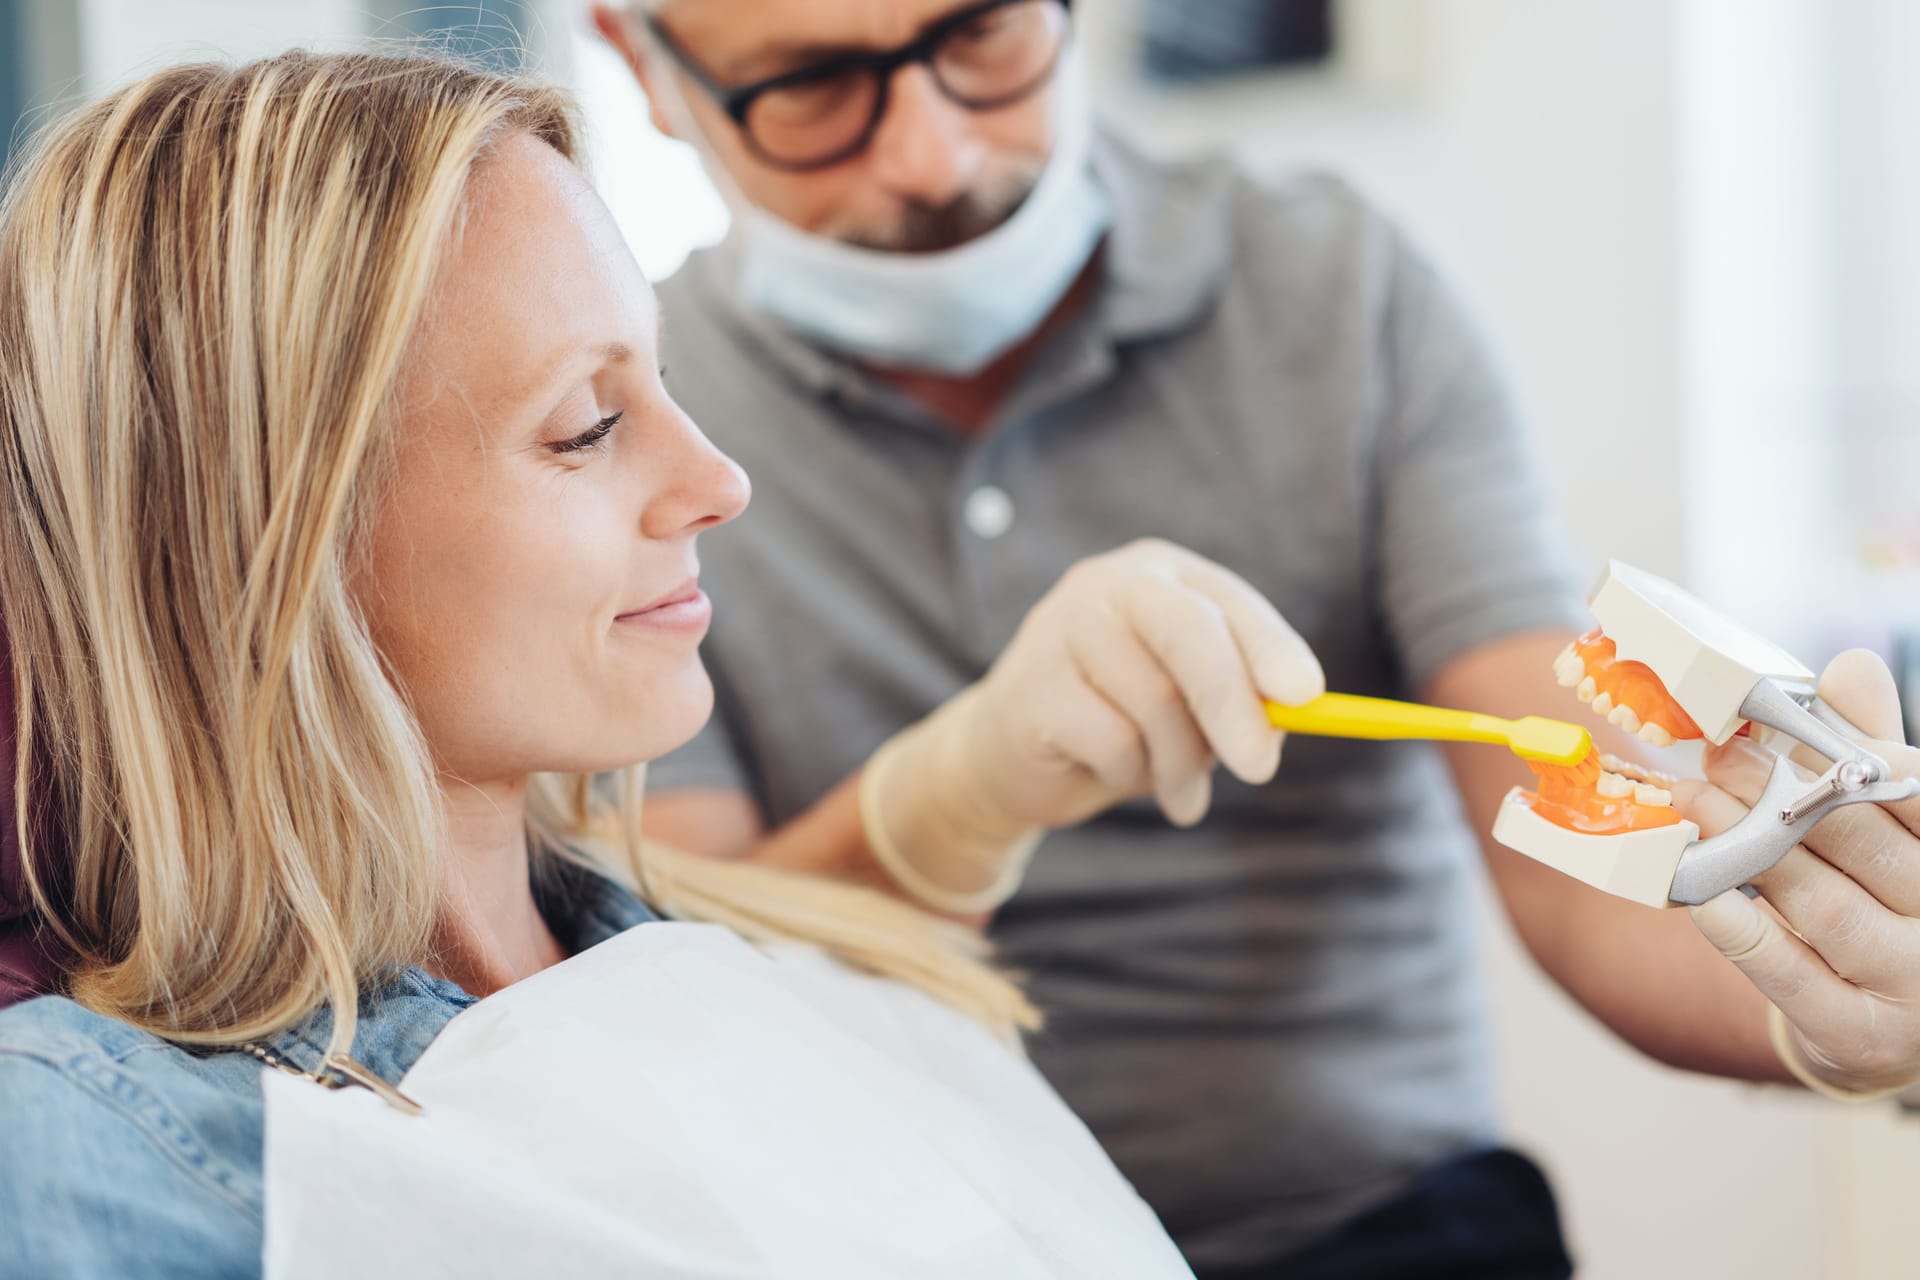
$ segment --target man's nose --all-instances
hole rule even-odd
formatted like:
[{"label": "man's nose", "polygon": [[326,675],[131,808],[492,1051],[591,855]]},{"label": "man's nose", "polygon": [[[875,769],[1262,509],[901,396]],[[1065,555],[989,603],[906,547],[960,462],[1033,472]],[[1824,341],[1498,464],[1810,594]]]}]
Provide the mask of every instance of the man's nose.
[{"label": "man's nose", "polygon": [[896,196],[931,206],[943,206],[965,193],[976,179],[987,149],[975,134],[973,113],[945,96],[928,68],[912,64],[897,71],[892,82],[888,109],[870,145],[870,159],[876,179]]}]

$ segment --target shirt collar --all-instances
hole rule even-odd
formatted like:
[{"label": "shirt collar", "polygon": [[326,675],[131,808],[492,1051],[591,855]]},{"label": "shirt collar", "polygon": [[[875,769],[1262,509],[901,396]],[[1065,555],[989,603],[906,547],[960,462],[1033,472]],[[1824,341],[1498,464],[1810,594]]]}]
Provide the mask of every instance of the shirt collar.
[{"label": "shirt collar", "polygon": [[572,855],[558,854],[542,860],[533,879],[536,906],[569,955],[578,954],[640,924],[659,921],[660,917],[639,897],[600,870]]},{"label": "shirt collar", "polygon": [[[479,1002],[478,998],[456,984],[415,967],[361,995],[352,1058],[389,1083],[397,1084],[453,1016]],[[568,955],[577,954],[638,925],[661,918],[634,894],[601,872],[567,855],[544,858],[533,877],[536,905]],[[334,1020],[331,1007],[323,1005],[301,1024],[261,1041],[269,1050],[295,1068],[312,1075],[323,1063]]]},{"label": "shirt collar", "polygon": [[1116,342],[1144,340],[1183,331],[1204,316],[1221,297],[1232,259],[1231,220],[1232,188],[1220,178],[1231,172],[1223,166],[1180,168],[1177,178],[1166,163],[1150,157],[1112,130],[1103,128],[1097,137],[1093,163],[1116,213],[1105,247],[1105,279],[1096,309],[1099,325]]}]

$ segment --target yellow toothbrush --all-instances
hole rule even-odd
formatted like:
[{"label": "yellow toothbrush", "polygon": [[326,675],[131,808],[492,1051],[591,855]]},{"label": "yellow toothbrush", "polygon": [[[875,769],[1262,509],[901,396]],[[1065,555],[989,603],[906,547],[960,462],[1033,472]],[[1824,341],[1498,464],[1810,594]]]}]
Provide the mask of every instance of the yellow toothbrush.
[{"label": "yellow toothbrush", "polygon": [[1312,736],[1366,739],[1411,739],[1477,742],[1505,745],[1522,758],[1562,765],[1578,765],[1592,750],[1592,740],[1585,727],[1537,716],[1508,720],[1489,715],[1369,697],[1330,693],[1295,708],[1268,701],[1265,705],[1270,722],[1284,731]]}]

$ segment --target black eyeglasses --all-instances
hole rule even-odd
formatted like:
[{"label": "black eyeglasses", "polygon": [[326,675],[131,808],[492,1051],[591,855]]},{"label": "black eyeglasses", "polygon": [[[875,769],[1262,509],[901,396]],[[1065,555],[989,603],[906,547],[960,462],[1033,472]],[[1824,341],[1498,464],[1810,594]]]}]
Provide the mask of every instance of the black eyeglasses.
[{"label": "black eyeglasses", "polygon": [[740,128],[751,150],[770,166],[795,171],[823,168],[853,157],[869,144],[886,113],[893,75],[906,65],[926,65],[944,95],[968,109],[982,111],[1008,106],[1031,95],[1051,78],[1067,39],[1069,0],[986,0],[945,17],[914,40],[893,50],[838,56],[752,84],[729,87],[718,82],[653,18],[646,19],[654,37]]}]

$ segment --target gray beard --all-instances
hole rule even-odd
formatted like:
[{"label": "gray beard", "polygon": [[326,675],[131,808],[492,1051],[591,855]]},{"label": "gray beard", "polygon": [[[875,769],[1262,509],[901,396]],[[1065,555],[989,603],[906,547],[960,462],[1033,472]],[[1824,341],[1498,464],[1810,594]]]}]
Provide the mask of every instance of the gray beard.
[{"label": "gray beard", "polygon": [[845,243],[874,250],[904,253],[932,253],[956,248],[999,227],[1018,210],[1039,182],[1038,171],[1016,174],[997,188],[968,192],[942,206],[911,205],[893,227],[856,232],[840,237]]}]

